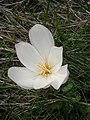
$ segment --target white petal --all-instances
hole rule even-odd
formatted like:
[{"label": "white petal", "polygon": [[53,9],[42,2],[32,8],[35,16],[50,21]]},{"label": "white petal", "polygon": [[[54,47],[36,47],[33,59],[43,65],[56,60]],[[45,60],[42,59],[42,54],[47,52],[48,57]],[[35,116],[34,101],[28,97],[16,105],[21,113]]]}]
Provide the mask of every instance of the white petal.
[{"label": "white petal", "polygon": [[10,79],[11,79],[17,84],[21,87],[25,89],[32,89],[33,88],[33,84],[36,77],[34,73],[35,72],[32,72],[26,68],[24,67],[11,67],[8,71],[8,75]]},{"label": "white petal", "polygon": [[63,47],[59,47],[53,46],[51,49],[48,60],[48,63],[52,66],[53,66],[52,70],[55,72],[57,72],[60,68],[62,64],[63,58],[63,53],[62,55],[63,51]]},{"label": "white petal", "polygon": [[54,77],[54,81],[50,84],[56,89],[60,89],[58,88],[67,81],[69,74],[69,72],[67,66],[69,65],[64,65],[64,67],[63,65],[57,73],[55,73]]},{"label": "white petal", "polygon": [[40,54],[44,59],[47,58],[47,57],[49,54],[51,48],[54,44],[54,42],[53,37],[51,33],[47,28],[42,25],[38,24],[34,25],[30,30],[29,33],[29,37],[32,45],[38,50]]},{"label": "white petal", "polygon": [[64,80],[62,84],[66,83],[68,79],[69,75],[69,70],[67,70],[67,75]]},{"label": "white petal", "polygon": [[43,88],[45,89],[47,88],[50,87],[50,84],[46,86]]},{"label": "white petal", "polygon": [[35,89],[46,88],[50,86],[50,84],[53,80],[53,79],[50,75],[49,77],[39,76],[39,78],[38,76],[36,80],[35,80],[33,88]]},{"label": "white petal", "polygon": [[42,58],[41,57],[34,47],[28,43],[22,42],[19,43],[15,45],[16,49],[16,52],[18,57],[22,64],[32,71],[36,72],[38,68],[38,63],[39,65],[42,61]]},{"label": "white petal", "polygon": [[54,77],[54,81],[50,84],[54,87],[54,89],[58,90],[60,86],[59,78],[58,77]]}]

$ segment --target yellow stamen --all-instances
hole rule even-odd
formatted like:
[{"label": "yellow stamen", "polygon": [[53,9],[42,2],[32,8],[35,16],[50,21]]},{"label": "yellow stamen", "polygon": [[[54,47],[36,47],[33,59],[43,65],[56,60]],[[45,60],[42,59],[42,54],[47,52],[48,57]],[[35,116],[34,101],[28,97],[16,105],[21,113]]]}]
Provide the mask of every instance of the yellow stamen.
[{"label": "yellow stamen", "polygon": [[41,68],[41,72],[40,75],[47,76],[51,74],[52,73],[50,65],[49,66],[47,62],[43,63],[45,64],[41,64],[37,65]]}]

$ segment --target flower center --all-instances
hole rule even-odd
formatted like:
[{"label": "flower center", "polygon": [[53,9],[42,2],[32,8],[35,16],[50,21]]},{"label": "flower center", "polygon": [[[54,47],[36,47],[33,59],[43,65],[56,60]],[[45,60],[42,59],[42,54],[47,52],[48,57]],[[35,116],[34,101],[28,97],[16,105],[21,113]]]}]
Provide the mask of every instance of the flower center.
[{"label": "flower center", "polygon": [[52,73],[51,68],[50,64],[49,66],[47,62],[44,63],[46,64],[39,64],[40,69],[41,67],[41,71],[40,75],[45,76],[47,76],[51,74]]}]

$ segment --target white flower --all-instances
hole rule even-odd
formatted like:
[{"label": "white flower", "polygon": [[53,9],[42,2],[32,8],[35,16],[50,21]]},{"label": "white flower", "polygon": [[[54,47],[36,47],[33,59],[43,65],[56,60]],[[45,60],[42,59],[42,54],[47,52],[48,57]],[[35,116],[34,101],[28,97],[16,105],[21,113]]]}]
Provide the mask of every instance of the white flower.
[{"label": "white flower", "polygon": [[46,88],[50,86],[50,85],[54,87],[55,89],[59,89],[59,87],[67,81],[69,75],[68,66],[69,65],[60,66],[62,65],[63,57],[62,52],[63,54],[63,49],[62,47],[58,47],[54,46],[54,41],[51,33],[47,28],[42,25],[38,24],[37,24],[31,28],[29,32],[29,36],[31,44],[25,42],[21,42],[15,45],[16,49],[17,56],[21,62],[25,67],[11,67],[8,71],[8,76],[17,84],[21,87],[25,89],[35,89]]}]

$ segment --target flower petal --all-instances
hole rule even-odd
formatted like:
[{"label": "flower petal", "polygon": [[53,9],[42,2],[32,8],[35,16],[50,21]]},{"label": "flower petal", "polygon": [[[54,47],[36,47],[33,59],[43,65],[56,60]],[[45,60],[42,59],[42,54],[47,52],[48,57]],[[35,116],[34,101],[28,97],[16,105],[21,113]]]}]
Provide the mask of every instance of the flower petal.
[{"label": "flower petal", "polygon": [[28,43],[22,42],[19,43],[15,45],[16,49],[16,52],[18,57],[22,64],[32,71],[36,72],[38,68],[38,63],[39,65],[42,61],[42,58],[41,57],[34,47]]},{"label": "flower petal", "polygon": [[42,76],[38,76],[40,77],[36,77],[38,78],[35,80],[33,88],[36,89],[45,88],[49,87],[50,83],[53,81],[53,77],[50,76],[46,77]]},{"label": "flower petal", "polygon": [[54,67],[51,69],[55,72],[57,72],[60,68],[62,64],[63,58],[63,54],[62,56],[63,51],[63,47],[59,47],[53,46],[51,49],[48,60],[48,64],[49,64]]},{"label": "flower petal", "polygon": [[69,74],[69,72],[67,66],[69,65],[64,65],[64,67],[63,65],[57,73],[55,73],[54,80],[51,84],[55,89],[59,89],[59,87],[67,81]]},{"label": "flower petal", "polygon": [[42,56],[45,60],[49,54],[51,48],[54,44],[54,42],[53,37],[51,33],[47,28],[42,25],[38,24],[37,24],[31,28],[29,32],[29,36],[31,43],[39,52],[41,56]]},{"label": "flower petal", "polygon": [[67,70],[67,75],[64,80],[62,84],[66,83],[68,79],[69,75],[69,70]]},{"label": "flower petal", "polygon": [[24,67],[11,67],[8,71],[8,75],[10,79],[11,79],[17,84],[21,87],[25,89],[32,89],[33,87],[34,80],[36,77],[34,72],[32,72],[26,68]]},{"label": "flower petal", "polygon": [[51,86],[50,85],[50,84],[46,86],[43,88],[46,89]]}]

